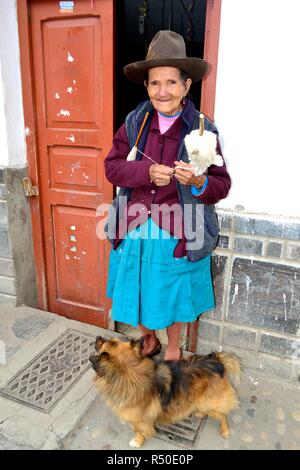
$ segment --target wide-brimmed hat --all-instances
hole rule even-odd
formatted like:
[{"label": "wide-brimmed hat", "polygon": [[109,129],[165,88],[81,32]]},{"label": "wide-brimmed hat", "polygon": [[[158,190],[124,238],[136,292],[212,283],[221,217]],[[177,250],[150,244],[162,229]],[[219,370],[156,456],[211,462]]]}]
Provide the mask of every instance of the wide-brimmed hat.
[{"label": "wide-brimmed hat", "polygon": [[208,70],[209,65],[204,59],[193,57],[187,57],[185,43],[183,37],[174,31],[163,30],[156,33],[149,46],[146,58],[144,61],[140,61],[128,64],[123,69],[125,74],[129,79],[138,83],[143,83],[145,78],[145,74],[150,68],[165,66],[174,67],[183,70],[189,75],[193,82],[201,80]]}]

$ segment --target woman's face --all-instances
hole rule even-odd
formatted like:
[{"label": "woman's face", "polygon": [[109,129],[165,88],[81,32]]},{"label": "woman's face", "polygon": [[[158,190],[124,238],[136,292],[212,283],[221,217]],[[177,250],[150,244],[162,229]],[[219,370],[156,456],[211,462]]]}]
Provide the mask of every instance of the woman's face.
[{"label": "woman's face", "polygon": [[156,67],[149,70],[148,75],[148,82],[144,82],[150,99],[154,108],[161,113],[168,115],[173,115],[180,111],[182,108],[181,102],[188,92],[192,82],[189,78],[184,82],[182,80],[179,69],[171,67]]}]

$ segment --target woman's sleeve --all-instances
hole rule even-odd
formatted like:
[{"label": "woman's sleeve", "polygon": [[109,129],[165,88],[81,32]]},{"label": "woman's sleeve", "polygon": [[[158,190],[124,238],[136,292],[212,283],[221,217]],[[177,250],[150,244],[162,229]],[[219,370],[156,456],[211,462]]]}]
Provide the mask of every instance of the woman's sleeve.
[{"label": "woman's sleeve", "polygon": [[231,180],[230,176],[227,171],[226,165],[222,153],[222,151],[219,139],[217,139],[217,153],[222,156],[223,160],[223,166],[212,165],[208,168],[208,172],[206,182],[206,188],[197,195],[195,191],[192,190],[192,194],[196,197],[200,198],[204,204],[215,204],[227,196],[231,186]]},{"label": "woman's sleeve", "polygon": [[133,188],[142,186],[146,186],[151,184],[149,176],[149,168],[154,163],[149,160],[131,161],[126,160],[130,150],[125,128],[125,124],[124,123],[114,136],[112,148],[104,161],[105,171],[106,176],[109,181],[116,186]]}]

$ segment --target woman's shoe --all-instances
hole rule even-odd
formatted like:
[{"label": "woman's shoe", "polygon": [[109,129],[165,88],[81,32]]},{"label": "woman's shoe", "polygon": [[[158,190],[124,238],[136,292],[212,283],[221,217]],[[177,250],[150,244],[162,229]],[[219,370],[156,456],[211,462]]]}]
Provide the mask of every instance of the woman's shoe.
[{"label": "woman's shoe", "polygon": [[164,361],[169,362],[175,362],[179,361],[183,359],[183,355],[182,348],[179,348],[180,352],[179,358],[177,359],[165,359],[164,357]]},{"label": "woman's shoe", "polygon": [[[142,351],[142,355],[150,358],[160,353],[162,347],[160,342],[158,338],[156,338],[156,343],[152,350],[147,353],[148,354],[143,354],[143,349]],[[148,334],[146,335],[141,337],[140,340],[142,343],[143,345],[145,340],[148,337],[150,337],[150,334]]]}]

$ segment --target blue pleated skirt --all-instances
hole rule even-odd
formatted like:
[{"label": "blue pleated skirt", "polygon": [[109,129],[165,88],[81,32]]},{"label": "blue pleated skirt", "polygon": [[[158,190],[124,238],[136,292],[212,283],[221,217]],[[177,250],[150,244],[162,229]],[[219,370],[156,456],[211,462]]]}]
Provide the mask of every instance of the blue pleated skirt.
[{"label": "blue pleated skirt", "polygon": [[215,303],[211,271],[211,255],[196,262],[189,262],[186,257],[180,258],[173,257],[173,251],[178,241],[177,237],[172,236],[166,231],[158,227],[149,216],[145,223],[128,233],[116,250],[111,249],[109,263],[108,283],[106,293],[108,298],[112,298],[112,317],[114,321],[126,323],[136,327],[141,324],[150,329],[162,329],[171,325],[175,322],[191,322],[196,320],[199,315],[215,307]]}]

